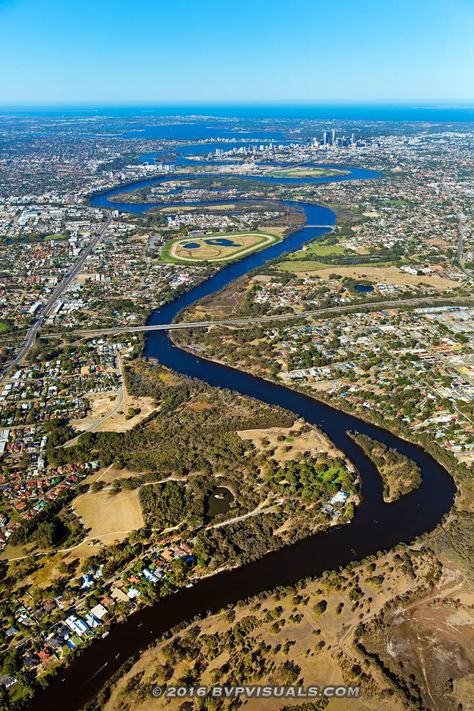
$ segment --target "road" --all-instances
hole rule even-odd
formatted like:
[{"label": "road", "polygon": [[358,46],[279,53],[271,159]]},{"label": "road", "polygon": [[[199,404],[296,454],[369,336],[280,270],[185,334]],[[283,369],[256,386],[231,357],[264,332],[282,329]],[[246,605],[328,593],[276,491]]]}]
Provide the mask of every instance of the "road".
[{"label": "road", "polygon": [[75,279],[81,270],[87,258],[95,248],[101,240],[112,221],[111,215],[107,213],[105,222],[100,228],[90,242],[81,252],[77,259],[62,280],[54,290],[46,302],[41,309],[40,315],[32,325],[27,332],[26,339],[18,351],[15,357],[4,369],[1,375],[1,382],[20,364],[34,344],[40,330],[46,319],[51,313],[59,298]]},{"label": "road", "polygon": [[123,366],[123,362],[120,354],[118,354],[120,375],[121,381],[118,393],[118,396],[111,410],[102,416],[93,421],[89,426],[82,430],[75,436],[64,444],[63,447],[69,447],[75,445],[79,439],[81,435],[94,430],[118,413],[118,412],[124,403],[126,392],[125,376]]},{"label": "road", "polygon": [[464,230],[464,217],[459,211],[456,205],[453,197],[450,190],[447,185],[443,180],[442,183],[442,187],[447,197],[450,202],[457,221],[458,236],[457,249],[457,261],[460,267],[462,268],[464,264],[464,254],[463,250]]},{"label": "road", "polygon": [[[443,305],[462,306],[474,305],[474,297],[420,297],[411,299],[375,301],[342,306],[336,306],[310,310],[297,313],[289,313],[263,316],[263,315],[217,320],[182,322],[175,322],[164,324],[136,326],[119,326],[100,329],[82,329],[70,331],[70,335],[85,337],[130,333],[199,328],[206,328],[212,326],[234,326],[303,319],[320,316],[335,316],[347,313],[373,311],[384,309],[405,307],[438,306]],[[46,334],[53,338],[56,334]]]}]

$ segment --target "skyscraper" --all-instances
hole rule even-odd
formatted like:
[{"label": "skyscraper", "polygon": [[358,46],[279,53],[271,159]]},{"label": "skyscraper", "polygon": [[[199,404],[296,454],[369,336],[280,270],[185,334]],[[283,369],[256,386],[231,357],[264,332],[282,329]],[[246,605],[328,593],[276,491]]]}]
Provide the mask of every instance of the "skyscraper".
[{"label": "skyscraper", "polygon": [[336,129],[332,129],[331,132],[331,145],[336,145]]},{"label": "skyscraper", "polygon": [[323,131],[323,146],[326,147],[327,145],[327,131]]}]

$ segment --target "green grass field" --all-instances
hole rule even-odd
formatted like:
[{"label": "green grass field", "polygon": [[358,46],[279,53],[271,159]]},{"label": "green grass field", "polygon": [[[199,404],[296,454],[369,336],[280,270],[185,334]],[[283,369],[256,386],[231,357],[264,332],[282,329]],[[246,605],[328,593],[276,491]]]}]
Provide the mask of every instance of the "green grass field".
[{"label": "green grass field", "polygon": [[317,256],[326,256],[341,255],[345,254],[346,250],[341,246],[335,244],[333,245],[318,244],[318,241],[314,241],[316,242],[311,243],[304,252],[300,251],[295,253],[292,258],[298,258],[298,255],[305,254],[311,254]]},{"label": "green grass field", "polygon": [[[278,236],[258,231],[252,232],[235,232],[223,234],[217,233],[205,235],[201,237],[182,237],[171,240],[165,244],[159,261],[170,263],[184,264],[199,263],[223,263],[237,259],[269,246],[280,239]],[[229,240],[235,244],[223,245],[218,243],[219,240]],[[191,243],[198,246],[189,249],[186,245]]]},{"label": "green grass field", "polygon": [[382,201],[382,205],[389,206],[400,207],[408,205],[409,203],[408,201],[401,199],[387,199]]},{"label": "green grass field", "polygon": [[[341,246],[337,244],[326,244],[325,241],[319,238],[308,244],[304,250],[299,250],[290,255],[287,262],[286,260],[283,264],[288,266],[292,262],[302,261],[302,257],[313,256],[315,257],[315,261],[305,262],[307,264],[311,264],[313,269],[320,268],[324,268],[331,265],[324,264],[317,261],[317,257],[336,256],[346,254],[346,250]],[[284,265],[280,265],[281,268]],[[317,267],[313,265],[319,265]]]}]

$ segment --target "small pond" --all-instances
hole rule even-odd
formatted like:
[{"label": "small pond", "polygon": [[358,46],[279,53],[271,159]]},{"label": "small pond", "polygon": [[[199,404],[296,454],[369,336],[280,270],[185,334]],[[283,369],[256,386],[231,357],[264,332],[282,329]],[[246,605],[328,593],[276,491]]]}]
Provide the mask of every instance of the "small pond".
[{"label": "small pond", "polygon": [[359,284],[355,285],[354,290],[359,293],[370,293],[374,291],[374,287],[372,285],[368,284]]},{"label": "small pond", "polygon": [[227,513],[234,501],[234,497],[231,491],[225,487],[217,487],[208,496],[206,504],[206,514],[208,518],[213,518],[220,514]]},{"label": "small pond", "polygon": [[231,239],[225,238],[214,238],[210,239],[206,239],[205,242],[210,245],[227,246],[241,246],[240,243],[235,242]]}]

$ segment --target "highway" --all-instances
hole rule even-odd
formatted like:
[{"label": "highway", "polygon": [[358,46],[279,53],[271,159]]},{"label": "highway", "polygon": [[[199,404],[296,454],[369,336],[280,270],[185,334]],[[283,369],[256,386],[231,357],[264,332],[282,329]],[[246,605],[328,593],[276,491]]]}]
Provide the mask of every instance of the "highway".
[{"label": "highway", "polygon": [[28,330],[24,341],[13,360],[8,363],[1,374],[1,382],[20,364],[34,344],[41,328],[45,320],[51,313],[58,300],[67,288],[75,279],[81,270],[87,258],[100,242],[112,221],[111,215],[107,213],[105,221],[88,245],[82,250],[78,258],[52,293],[45,304],[41,308],[40,314]]},{"label": "highway", "polygon": [[[132,326],[119,326],[100,329],[82,329],[70,331],[68,335],[83,337],[89,337],[127,333],[134,333],[170,330],[205,328],[212,326],[226,326],[230,327],[273,322],[304,319],[321,316],[334,316],[357,312],[375,311],[383,309],[406,307],[437,306],[445,305],[460,306],[474,305],[474,297],[418,297],[420,298],[376,301],[340,306],[336,306],[310,310],[297,313],[290,313],[271,315],[259,315],[246,317],[217,320],[178,322],[154,325]],[[57,337],[58,334],[52,333],[44,336]]]}]

